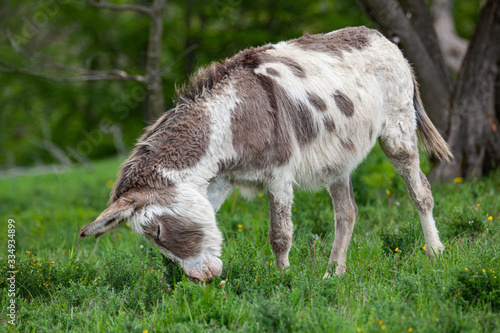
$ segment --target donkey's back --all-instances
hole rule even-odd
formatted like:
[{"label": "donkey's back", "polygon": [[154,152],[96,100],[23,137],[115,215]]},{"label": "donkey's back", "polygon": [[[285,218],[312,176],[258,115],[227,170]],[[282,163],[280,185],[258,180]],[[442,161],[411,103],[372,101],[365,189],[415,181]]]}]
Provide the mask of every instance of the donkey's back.
[{"label": "donkey's back", "polygon": [[[359,27],[344,29],[326,34],[305,35],[297,39],[259,48],[241,52],[233,58],[243,57],[247,63],[231,77],[239,103],[232,113],[232,128],[233,144],[237,149],[239,165],[233,175],[235,179],[255,179],[259,169],[268,176],[270,167],[288,175],[297,184],[304,187],[315,187],[328,184],[338,178],[350,173],[370,151],[378,138],[386,142],[390,150],[409,149],[414,145],[417,114],[416,109],[421,110],[417,89],[410,66],[396,46],[375,30]],[[246,128],[252,128],[252,133],[247,133]]]}]

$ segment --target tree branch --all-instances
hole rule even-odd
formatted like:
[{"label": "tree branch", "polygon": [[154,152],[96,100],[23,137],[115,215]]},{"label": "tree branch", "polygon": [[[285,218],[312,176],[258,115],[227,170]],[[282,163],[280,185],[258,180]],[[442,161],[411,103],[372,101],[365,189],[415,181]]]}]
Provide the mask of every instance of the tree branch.
[{"label": "tree branch", "polygon": [[183,58],[189,54],[193,51],[198,48],[198,45],[194,44],[187,48],[183,53],[179,55],[171,61],[163,68],[162,73],[164,73],[170,71],[173,66]]},{"label": "tree branch", "polygon": [[162,82],[162,75],[161,60],[163,32],[163,16],[166,6],[166,0],[154,0],[151,6],[151,20],[146,57],[145,72],[145,83],[148,91],[147,100],[146,98],[147,107],[146,114],[148,119],[152,119],[156,118],[164,112],[164,100]]},{"label": "tree branch", "polygon": [[103,1],[85,0],[88,4],[96,8],[103,8],[118,11],[133,11],[150,16],[153,14],[151,8],[145,6],[139,5],[117,5],[113,4]]},{"label": "tree branch", "polygon": [[[40,72],[25,68],[20,68],[0,60],[0,72],[9,73],[15,73],[28,75],[45,79],[57,82],[76,82],[87,81],[110,80],[115,80],[120,81],[131,80],[139,82],[145,82],[144,76],[138,75],[131,75],[122,70],[117,69],[106,71],[97,71],[81,69],[78,69],[78,73],[82,75],[78,77],[55,77],[42,72]],[[60,65],[62,69],[64,66]]]},{"label": "tree branch", "polygon": [[[58,82],[75,82],[86,81],[109,80],[130,80],[140,82],[145,82],[145,77],[141,75],[132,75],[120,69],[113,69],[105,71],[92,70],[80,68],[58,63],[56,60],[41,53],[37,52],[29,56],[23,49],[19,48],[8,31],[7,36],[14,50],[24,56],[39,59],[50,65],[53,69],[71,71],[81,75],[81,77],[69,78],[60,78],[48,75],[42,72],[24,68],[19,68],[6,62],[0,60],[0,72],[24,74],[47,79]],[[42,67],[47,68],[47,65]]]}]

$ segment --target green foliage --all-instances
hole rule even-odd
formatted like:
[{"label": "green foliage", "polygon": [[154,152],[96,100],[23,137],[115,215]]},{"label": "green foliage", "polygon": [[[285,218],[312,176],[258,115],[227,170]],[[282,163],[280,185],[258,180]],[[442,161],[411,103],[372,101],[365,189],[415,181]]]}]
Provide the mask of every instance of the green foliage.
[{"label": "green foliage", "polygon": [[403,219],[400,227],[396,231],[391,231],[384,228],[380,230],[379,234],[383,244],[382,247],[384,253],[389,254],[407,255],[415,253],[419,248],[422,249],[423,243],[423,233],[419,220],[405,220]]},{"label": "green foliage", "polygon": [[470,39],[475,29],[476,23],[480,13],[481,7],[481,0],[456,0],[454,3],[453,11],[455,22],[455,27],[459,36],[463,38]]},{"label": "green foliage", "polygon": [[[40,297],[50,299],[54,293],[80,283],[90,284],[97,274],[96,270],[86,263],[81,263],[71,260],[66,263],[47,258],[41,259],[34,255],[29,251],[26,252],[30,252],[28,257],[22,260],[17,263],[17,273],[9,276],[15,275],[16,282],[19,287],[18,292],[20,296],[28,300]],[[0,257],[0,273],[3,276],[7,275],[6,263],[6,259]],[[4,278],[0,283],[0,288],[7,288],[7,281]]]},{"label": "green foliage", "polygon": [[490,268],[464,267],[463,269],[455,272],[448,290],[449,296],[454,297],[462,301],[464,305],[480,306],[482,307],[489,306],[495,311],[500,311],[500,281],[497,277],[498,275],[496,271]]},{"label": "green foliage", "polygon": [[487,213],[478,204],[471,207],[468,206],[464,207],[454,207],[451,216],[445,218],[443,222],[440,224],[442,237],[451,238],[464,238],[472,240],[483,232],[488,231],[489,226]]},{"label": "green foliage", "polygon": [[[61,83],[25,75],[0,72],[2,109],[0,122],[8,125],[0,133],[0,166],[30,165],[54,162],[54,157],[39,145],[41,139],[46,138],[52,141],[73,160],[85,158],[97,159],[116,154],[113,136],[103,130],[103,126],[114,125],[122,129],[124,142],[129,146],[133,145],[149,121],[144,119],[146,89],[141,83],[122,81],[108,81]],[[326,32],[344,27],[369,23],[354,1],[277,1],[263,0],[248,2],[237,0],[211,1],[168,1],[164,19],[164,38],[162,50],[162,64],[167,69],[163,76],[164,94],[167,108],[172,107],[176,84],[184,83],[197,68],[233,55],[241,49],[298,37],[305,32],[313,33]],[[0,58],[4,62],[20,68],[34,69],[54,77],[78,77],[74,70],[61,69],[56,63],[75,68],[100,71],[120,68],[131,74],[144,74],[144,64],[148,41],[149,23],[147,16],[129,11],[117,11],[93,8],[84,1],[44,1],[34,2],[23,0],[3,5],[0,17]],[[125,0],[113,3],[130,3]],[[54,61],[45,61],[47,56]],[[16,48],[25,53],[20,54]]]}]

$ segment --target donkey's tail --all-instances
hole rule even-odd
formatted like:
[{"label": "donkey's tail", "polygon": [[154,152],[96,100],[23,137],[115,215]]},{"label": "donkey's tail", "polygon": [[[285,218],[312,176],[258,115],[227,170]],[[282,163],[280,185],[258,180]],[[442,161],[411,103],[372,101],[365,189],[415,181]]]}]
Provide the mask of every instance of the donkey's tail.
[{"label": "donkey's tail", "polygon": [[442,137],[429,118],[424,110],[420,96],[417,82],[414,77],[414,93],[413,102],[416,116],[418,133],[421,143],[423,141],[424,149],[436,156],[439,160],[443,160],[449,162],[453,159],[453,155],[450,150],[448,145]]}]

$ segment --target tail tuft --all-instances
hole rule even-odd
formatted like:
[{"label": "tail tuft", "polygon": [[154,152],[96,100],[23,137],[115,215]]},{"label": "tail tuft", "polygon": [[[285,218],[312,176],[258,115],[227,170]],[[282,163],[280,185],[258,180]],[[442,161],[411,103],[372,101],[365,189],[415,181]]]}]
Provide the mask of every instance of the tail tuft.
[{"label": "tail tuft", "polygon": [[416,115],[418,135],[426,150],[436,156],[439,160],[449,162],[454,158],[452,153],[450,150],[448,145],[433,124],[425,112],[421,101],[417,83],[414,77],[414,95],[413,102]]}]

